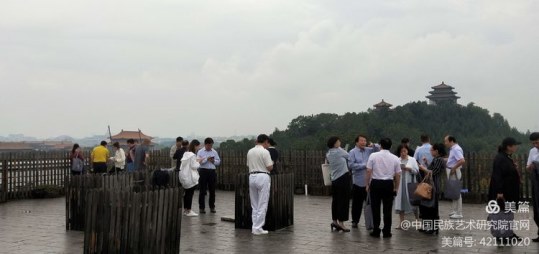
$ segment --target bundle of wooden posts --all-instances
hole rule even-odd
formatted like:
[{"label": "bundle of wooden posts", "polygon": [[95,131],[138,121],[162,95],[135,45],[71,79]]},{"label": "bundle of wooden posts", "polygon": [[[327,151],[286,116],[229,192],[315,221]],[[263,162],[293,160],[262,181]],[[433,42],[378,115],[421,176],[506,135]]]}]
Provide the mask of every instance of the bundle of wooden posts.
[{"label": "bundle of wooden posts", "polygon": [[66,230],[83,230],[85,234],[84,253],[179,253],[179,243],[183,190],[178,180],[177,173],[173,171],[168,172],[169,178],[168,184],[160,187],[153,182],[154,171],[139,171],[131,173],[105,174],[90,174],[71,176],[66,183]]},{"label": "bundle of wooden posts", "polygon": [[[270,195],[264,229],[272,231],[280,229],[293,225],[294,197],[294,173],[286,173],[282,174],[270,175],[271,179],[271,184]],[[235,190],[235,227],[238,228],[251,229],[252,225],[252,210],[250,202],[249,189],[249,174],[238,174],[237,176]]]}]

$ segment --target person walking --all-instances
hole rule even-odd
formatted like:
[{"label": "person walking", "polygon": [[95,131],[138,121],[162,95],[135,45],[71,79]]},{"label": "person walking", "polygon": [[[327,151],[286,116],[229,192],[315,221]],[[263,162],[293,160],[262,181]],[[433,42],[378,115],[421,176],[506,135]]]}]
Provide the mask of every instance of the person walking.
[{"label": "person walking", "polygon": [[[457,142],[456,138],[448,134],[444,139],[444,144],[449,150],[449,154],[446,165],[447,166],[446,171],[447,179],[454,179],[461,180],[462,175],[461,170],[462,166],[465,164],[465,160],[462,149]],[[462,195],[460,195],[459,199],[452,201],[452,210],[449,215],[451,219],[463,219],[462,208]]]},{"label": "person walking", "polygon": [[352,209],[351,213],[352,217],[352,228],[357,228],[363,209],[363,204],[367,197],[366,186],[366,179],[365,179],[367,167],[366,167],[369,156],[374,152],[380,151],[378,146],[367,147],[367,136],[360,134],[355,139],[355,146],[349,153],[349,157],[348,166],[352,172],[353,179],[352,192]]},{"label": "person walking", "polygon": [[80,175],[84,173],[84,157],[82,153],[82,151],[78,143],[75,143],[72,149],[70,154],[71,170],[71,174],[74,175]]},{"label": "person walking", "polygon": [[341,143],[340,138],[334,136],[329,138],[327,142],[327,146],[329,149],[326,155],[327,161],[330,167],[330,176],[332,183],[331,187],[332,189],[332,203],[331,208],[333,221],[330,225],[332,230],[347,232],[351,230],[345,227],[344,222],[349,219],[349,211],[350,189],[351,176],[348,170],[348,163],[349,155],[345,150],[341,148]]},{"label": "person walking", "polygon": [[[536,225],[539,228],[539,132],[533,132],[529,137],[533,147],[530,149],[528,158],[527,163],[527,168],[530,173],[530,178],[532,185],[532,200],[534,219]],[[539,242],[539,230],[538,230],[537,234],[538,234],[537,238],[532,239],[533,242]]]},{"label": "person walking", "polygon": [[[381,147],[381,151],[371,154],[367,163],[366,190],[370,196],[374,229],[369,235],[373,237],[379,237],[382,230],[384,238],[392,237],[391,231],[392,217],[392,208],[393,198],[396,192],[400,178],[401,171],[399,158],[393,154],[389,152],[392,145],[391,139],[387,138],[382,138],[379,143]],[[383,205],[383,211],[384,227],[380,231],[381,213],[381,205]]]},{"label": "person walking", "polygon": [[126,158],[124,150],[121,148],[119,142],[114,142],[113,145],[115,151],[115,155],[109,159],[114,162],[114,167],[113,172],[116,173],[123,172],[125,165]]},{"label": "person walking", "polygon": [[419,172],[419,168],[417,162],[414,158],[409,155],[408,146],[401,144],[394,153],[400,157],[401,177],[398,186],[397,194],[395,198],[395,210],[398,215],[399,213],[400,222],[396,229],[402,229],[401,225],[404,220],[405,214],[414,213],[416,220],[419,219],[418,214],[417,207],[412,206],[409,195],[408,188],[408,183],[411,183],[415,181]]},{"label": "person walking", "polygon": [[268,231],[263,229],[269,200],[270,193],[271,179],[269,175],[273,168],[273,162],[270,153],[267,149],[270,145],[268,136],[264,134],[260,134],[257,138],[257,143],[255,147],[250,149],[247,154],[247,165],[249,169],[249,191],[252,210],[252,234],[257,235],[268,234]]},{"label": "person walking", "polygon": [[[177,165],[180,167],[179,178],[183,188],[184,188],[184,215],[190,217],[198,216],[199,215],[192,210],[192,202],[195,190],[199,180],[198,168],[200,167],[201,158],[197,158],[196,154],[200,147],[200,142],[194,138],[188,145],[188,150],[182,155],[181,162]],[[186,140],[181,141],[186,143]]]},{"label": "person walking", "polygon": [[179,169],[179,166],[177,164],[178,161],[181,161],[181,156],[180,158],[176,158],[175,153],[176,155],[176,151],[182,147],[183,137],[180,136],[176,138],[176,142],[175,144],[171,146],[169,156],[171,159],[171,168],[178,169]]},{"label": "person walking", "polygon": [[107,146],[107,142],[105,141],[101,141],[100,145],[95,147],[92,151],[91,154],[91,160],[93,171],[94,174],[101,173],[106,173],[107,171],[107,161],[109,157],[109,150],[105,147]]},{"label": "person walking", "polygon": [[216,180],[217,176],[216,171],[216,167],[220,165],[221,160],[217,152],[213,147],[214,142],[213,139],[208,137],[204,141],[204,148],[198,151],[197,156],[202,159],[199,171],[200,176],[199,183],[200,192],[199,193],[199,213],[204,214],[206,213],[205,208],[205,200],[206,192],[209,191],[209,201],[208,201],[211,213],[216,213],[215,204],[215,196]]},{"label": "person walking", "polygon": [[[444,158],[447,154],[444,144],[438,143],[431,146],[430,151],[432,160],[429,164],[427,156],[421,156],[422,162],[419,166],[419,168],[425,177],[432,177],[434,190],[432,194],[434,204],[431,206],[422,202],[419,208],[422,221],[423,228],[418,231],[428,234],[438,234],[439,229],[434,227],[434,221],[439,220],[439,196],[441,192],[441,181],[440,177],[446,166]],[[428,227],[429,224],[433,226]]]}]

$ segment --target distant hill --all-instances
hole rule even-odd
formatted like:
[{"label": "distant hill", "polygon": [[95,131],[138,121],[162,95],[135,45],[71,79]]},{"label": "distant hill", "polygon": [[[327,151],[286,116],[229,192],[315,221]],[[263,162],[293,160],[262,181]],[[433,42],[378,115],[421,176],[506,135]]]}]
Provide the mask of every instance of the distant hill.
[{"label": "distant hill", "polygon": [[[280,149],[326,149],[326,142],[329,137],[335,135],[341,137],[343,145],[348,144],[352,147],[354,146],[354,138],[361,133],[366,134],[370,140],[377,142],[381,137],[388,137],[392,139],[394,144],[400,143],[401,138],[408,137],[412,140],[413,148],[420,143],[419,137],[423,133],[429,134],[433,143],[441,142],[446,134],[454,135],[465,151],[488,152],[494,152],[504,137],[511,136],[524,143],[527,141],[527,135],[510,126],[507,120],[500,113],[489,114],[489,111],[471,103],[466,106],[455,104],[430,105],[425,102],[413,102],[392,109],[379,111],[370,109],[366,112],[356,113],[348,113],[341,115],[325,113],[308,116],[300,116],[292,120],[285,130],[275,130],[272,136],[277,142]],[[236,148],[244,149],[246,141],[236,143],[244,146]],[[228,144],[228,148],[234,148],[232,144]]]}]

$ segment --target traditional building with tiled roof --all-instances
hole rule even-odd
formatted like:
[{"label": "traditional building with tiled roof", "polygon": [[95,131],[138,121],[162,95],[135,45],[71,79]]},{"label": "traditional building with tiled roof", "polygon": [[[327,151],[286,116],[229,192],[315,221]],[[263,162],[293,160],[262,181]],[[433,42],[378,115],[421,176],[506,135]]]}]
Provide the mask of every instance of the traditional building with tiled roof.
[{"label": "traditional building with tiled roof", "polygon": [[390,110],[390,109],[393,105],[384,101],[384,99],[382,99],[382,101],[378,103],[373,105],[375,110],[379,111],[384,110]]},{"label": "traditional building with tiled roof", "polygon": [[434,105],[438,105],[441,103],[449,102],[450,103],[457,103],[457,101],[460,97],[456,96],[457,92],[453,91],[454,87],[447,85],[442,81],[442,83],[438,85],[431,87],[434,91],[429,91],[430,95],[429,95],[425,97],[429,99],[429,104]]}]

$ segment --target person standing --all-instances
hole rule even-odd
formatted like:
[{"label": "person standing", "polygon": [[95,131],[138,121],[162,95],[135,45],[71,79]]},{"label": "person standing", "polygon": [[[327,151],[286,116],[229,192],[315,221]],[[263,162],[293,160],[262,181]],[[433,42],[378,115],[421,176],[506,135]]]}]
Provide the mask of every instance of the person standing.
[{"label": "person standing", "polygon": [[181,143],[181,147],[177,149],[176,150],[176,151],[172,158],[174,160],[176,160],[176,170],[180,170],[181,165],[184,153],[189,150],[189,141],[187,140],[183,140]]},{"label": "person standing", "polygon": [[403,145],[407,147],[408,147],[408,155],[411,157],[413,157],[415,152],[415,150],[411,148],[410,143],[410,139],[406,137],[401,139],[401,145]]},{"label": "person standing", "polygon": [[[520,197],[520,182],[521,184],[520,174],[512,157],[512,156],[518,149],[518,147],[521,143],[510,137],[506,137],[503,141],[494,160],[491,177],[488,198],[490,200],[501,200],[505,202],[515,202],[517,210]],[[512,238],[519,238],[515,233]]]},{"label": "person standing", "polygon": [[179,166],[177,164],[178,160],[181,161],[181,157],[177,158],[175,158],[176,151],[182,147],[182,145],[183,137],[180,136],[176,138],[176,142],[175,144],[171,146],[169,155],[171,159],[171,168],[178,169],[179,169]]},{"label": "person standing", "polygon": [[397,194],[395,200],[395,211],[399,214],[400,222],[396,229],[402,229],[401,225],[404,220],[404,215],[414,212],[416,219],[419,219],[418,214],[417,207],[411,206],[410,199],[408,189],[408,183],[412,183],[416,178],[416,177],[419,172],[419,168],[417,162],[413,157],[409,156],[408,146],[400,144],[394,154],[400,156],[401,176],[400,180],[398,184],[398,189]]},{"label": "person standing", "polygon": [[[446,169],[447,179],[454,179],[461,180],[462,175],[461,170],[462,166],[465,164],[465,160],[462,149],[457,142],[456,138],[448,134],[444,139],[445,146],[449,149],[449,154],[446,165],[447,167]],[[452,210],[450,214],[449,214],[451,219],[463,219],[462,210],[462,195],[460,195],[459,199],[452,201]]]},{"label": "person standing", "polygon": [[430,143],[430,138],[427,134],[422,134],[420,138],[422,145],[416,148],[415,152],[413,155],[414,159],[419,163],[417,164],[424,166],[424,167],[428,167],[431,163],[433,159],[431,152],[432,145]]},{"label": "person standing", "polygon": [[134,158],[134,169],[135,171],[144,170],[146,169],[149,157],[149,147],[151,143],[152,142],[148,139],[144,139],[142,144],[135,147]]},{"label": "person standing", "polygon": [[134,139],[128,139],[127,141],[128,151],[126,154],[126,163],[127,171],[129,172],[133,172],[135,167],[134,168],[135,149],[136,148]]},{"label": "person standing", "polygon": [[206,213],[205,208],[205,200],[206,192],[209,191],[209,201],[208,201],[211,213],[216,213],[215,204],[215,199],[216,177],[217,179],[216,171],[216,167],[220,165],[220,158],[217,152],[213,147],[214,142],[213,139],[208,137],[204,141],[204,148],[198,151],[197,156],[202,159],[201,164],[199,170],[200,177],[199,182],[200,187],[199,198],[199,211],[202,215]]},{"label": "person standing", "polygon": [[326,157],[328,163],[330,167],[330,176],[332,183],[331,187],[332,189],[332,218],[333,222],[330,224],[331,230],[335,229],[338,231],[349,232],[351,229],[346,228],[344,224],[349,218],[350,183],[351,181],[351,177],[348,168],[347,162],[349,158],[349,154],[345,150],[341,148],[341,140],[337,137],[330,137],[327,143],[328,150]]},{"label": "person standing", "polygon": [[93,173],[106,173],[107,171],[107,161],[109,157],[109,150],[105,147],[107,146],[107,142],[105,141],[101,141],[100,145],[95,147],[92,151],[91,154],[91,160],[93,171]]},{"label": "person standing", "polygon": [[115,142],[114,141],[113,146],[115,150],[115,154],[114,157],[111,157],[110,160],[114,162],[114,169],[113,169],[115,173],[124,171],[125,163],[126,158],[124,150],[121,148],[119,142]]},{"label": "person standing", "polygon": [[[392,141],[388,138],[382,138],[380,141],[381,151],[371,154],[367,163],[366,190],[370,196],[373,215],[373,220],[374,230],[369,235],[373,237],[379,237],[382,230],[384,238],[392,237],[391,231],[392,217],[392,204],[394,195],[397,190],[398,184],[400,181],[400,175],[401,171],[399,158],[390,152]],[[383,205],[383,211],[384,227],[380,231],[381,213],[381,205]]]},{"label": "person standing", "polygon": [[74,175],[80,175],[84,173],[84,159],[81,148],[80,148],[79,144],[75,143],[72,149],[70,154],[71,170],[71,174]]},{"label": "person standing", "polygon": [[252,210],[252,234],[257,235],[268,234],[268,231],[263,230],[269,199],[270,193],[271,179],[269,175],[273,168],[273,162],[270,153],[267,149],[270,145],[268,136],[264,134],[260,134],[257,138],[257,143],[255,147],[250,149],[247,154],[247,165],[249,169],[249,191]]},{"label": "person standing", "polygon": [[363,208],[363,204],[366,199],[367,195],[366,188],[366,178],[365,180],[367,166],[366,167],[369,156],[374,152],[380,151],[378,146],[367,147],[367,137],[364,135],[360,135],[355,138],[355,142],[356,146],[349,152],[349,157],[348,166],[352,172],[353,179],[352,194],[352,209],[351,213],[352,217],[352,228],[357,228],[362,212]]},{"label": "person standing", "polygon": [[[539,166],[539,132],[535,132],[530,135],[529,139],[532,143],[533,147],[530,149],[528,158],[527,163],[527,168],[530,172],[530,177],[532,184],[532,199],[534,218],[535,223],[539,229]],[[531,240],[534,242],[539,242],[539,231],[537,231],[538,237]]]},{"label": "person standing", "polygon": [[273,162],[273,170],[271,170],[271,174],[277,174],[278,172],[277,168],[277,164],[279,160],[279,153],[277,149],[274,147],[278,144],[271,138],[269,138],[269,147],[266,149],[269,151],[271,158],[271,159]]},{"label": "person standing", "polygon": [[[199,176],[197,171],[200,166],[201,158],[197,158],[196,153],[200,146],[200,142],[194,138],[188,146],[188,151],[182,154],[181,163],[177,164],[181,168],[179,175],[180,181],[184,190],[184,215],[190,217],[199,216],[192,209],[192,201],[196,187],[198,184]],[[181,142],[187,142],[185,140]]]},{"label": "person standing", "polygon": [[418,166],[425,177],[431,176],[434,184],[433,189],[434,189],[433,194],[434,202],[433,206],[427,206],[423,201],[419,208],[423,227],[420,231],[427,234],[431,234],[438,233],[438,228],[430,227],[432,228],[426,228],[426,225],[428,225],[427,221],[434,225],[434,221],[439,220],[439,198],[441,183],[440,177],[442,173],[446,167],[446,163],[444,158],[447,154],[444,144],[439,143],[433,145],[430,149],[432,160],[429,164],[426,156],[422,157],[422,163]]}]

